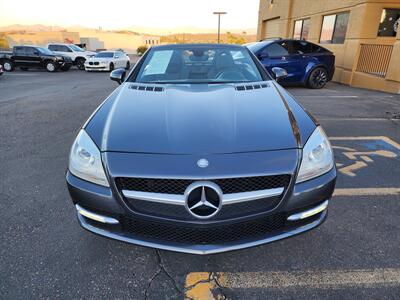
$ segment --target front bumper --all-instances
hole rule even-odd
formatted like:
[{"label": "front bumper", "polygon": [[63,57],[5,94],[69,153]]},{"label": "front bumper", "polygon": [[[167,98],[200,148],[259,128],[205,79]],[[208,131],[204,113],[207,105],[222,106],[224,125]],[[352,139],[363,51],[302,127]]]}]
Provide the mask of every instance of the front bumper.
[{"label": "front bumper", "polygon": [[85,65],[85,70],[90,71],[108,71],[110,70],[110,66],[107,64],[102,63],[97,65],[90,65],[90,64],[86,62]]},{"label": "front bumper", "polygon": [[58,66],[61,67],[67,67],[67,66],[71,67],[72,65],[72,61],[57,61]]},{"label": "front bumper", "polygon": [[[205,224],[194,225],[194,228],[204,231],[214,232],[223,226],[235,226],[235,224],[246,224],[254,221],[259,222],[279,215],[284,217],[286,223],[272,231],[267,231],[254,237],[243,238],[239,235],[236,240],[231,240],[227,242],[202,244],[189,243],[167,240],[136,234],[126,230],[121,223],[127,218],[132,218],[139,225],[141,221],[151,225],[155,221],[139,214],[134,214],[126,208],[118,194],[111,189],[99,186],[80,179],[67,172],[66,176],[68,187],[72,200],[78,209],[86,210],[89,214],[78,213],[78,219],[81,226],[94,233],[107,237],[134,244],[167,250],[196,254],[210,254],[246,248],[255,246],[286,238],[312,229],[323,223],[327,215],[327,201],[332,197],[336,179],[336,170],[334,169],[317,178],[293,186],[285,195],[278,207],[271,211],[244,219],[224,222],[216,224]],[[115,221],[111,224],[91,217],[89,213]],[[169,229],[175,232],[180,230],[182,223],[173,224],[169,223]],[[287,220],[292,216],[298,217],[302,215],[306,217],[302,219]],[[311,210],[315,213],[307,215]]]}]

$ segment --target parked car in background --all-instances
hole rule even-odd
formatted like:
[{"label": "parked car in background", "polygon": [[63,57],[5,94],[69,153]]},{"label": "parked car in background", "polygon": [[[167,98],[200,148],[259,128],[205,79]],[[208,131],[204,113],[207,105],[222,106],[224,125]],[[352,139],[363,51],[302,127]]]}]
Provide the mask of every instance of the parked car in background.
[{"label": "parked car in background", "polygon": [[47,48],[36,46],[14,46],[12,52],[4,52],[0,53],[0,62],[3,66],[5,71],[13,71],[17,66],[23,70],[27,70],[30,68],[45,68],[48,72],[53,72],[59,69],[66,71],[70,69],[72,62],[70,58],[55,54]]},{"label": "parked car in background", "polygon": [[73,44],[66,44],[52,43],[47,45],[47,48],[57,54],[61,54],[61,55],[70,57],[74,65],[76,65],[80,70],[84,70],[84,66],[85,62],[87,59],[96,55],[96,52],[88,51],[81,48]]},{"label": "parked car in background", "polygon": [[288,73],[287,77],[280,82],[284,84],[301,84],[314,89],[323,88],[327,82],[331,80],[333,76],[335,68],[335,55],[330,51],[320,46],[307,41],[290,39],[275,39],[273,40],[266,40],[245,45],[252,51],[271,74],[273,74],[272,69],[274,67],[284,68]]},{"label": "parked car in background", "polygon": [[85,71],[111,71],[115,69],[120,68],[130,69],[130,61],[129,57],[124,52],[120,51],[103,51],[98,53],[93,57],[88,59],[85,63]]}]

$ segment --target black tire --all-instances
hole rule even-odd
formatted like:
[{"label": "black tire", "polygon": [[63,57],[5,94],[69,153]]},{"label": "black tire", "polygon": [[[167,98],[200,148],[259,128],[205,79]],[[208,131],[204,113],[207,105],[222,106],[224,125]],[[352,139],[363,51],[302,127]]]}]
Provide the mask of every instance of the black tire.
[{"label": "black tire", "polygon": [[30,69],[26,67],[21,67],[19,68],[23,71],[27,71]]},{"label": "black tire", "polygon": [[130,68],[130,62],[128,61],[126,65],[126,70],[129,70]]},{"label": "black tire", "polygon": [[14,70],[14,65],[12,61],[7,59],[5,61],[4,59],[3,65],[3,69],[6,71],[10,72]]},{"label": "black tire", "polygon": [[111,61],[109,68],[110,71],[113,71],[114,69],[114,65]]},{"label": "black tire", "polygon": [[85,59],[83,58],[77,58],[76,61],[75,60],[77,66],[79,70],[85,70],[85,65],[84,67],[85,61]]},{"label": "black tire", "polygon": [[318,67],[313,70],[312,70],[310,74],[307,82],[307,86],[312,89],[319,89],[323,88],[326,84],[328,80],[328,73],[326,69],[321,67]]},{"label": "black tire", "polygon": [[45,67],[48,72],[54,72],[58,69],[57,68],[56,64],[50,61],[48,61],[45,63]]},{"label": "black tire", "polygon": [[63,71],[68,71],[69,70],[71,66],[67,65],[69,66],[62,66],[61,69]]}]

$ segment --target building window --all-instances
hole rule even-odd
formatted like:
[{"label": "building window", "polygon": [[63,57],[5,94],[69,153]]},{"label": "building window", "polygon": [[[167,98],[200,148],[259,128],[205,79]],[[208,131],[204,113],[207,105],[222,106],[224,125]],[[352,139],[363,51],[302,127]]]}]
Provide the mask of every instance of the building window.
[{"label": "building window", "polygon": [[383,9],[382,12],[381,18],[378,31],[378,36],[393,37],[395,37],[398,31],[400,22],[400,9]]},{"label": "building window", "polygon": [[310,23],[310,19],[302,19],[304,20],[299,20],[295,21],[294,27],[294,31],[293,38],[298,39],[304,39],[304,40],[308,39]]},{"label": "building window", "polygon": [[346,35],[347,28],[349,16],[349,12],[341,13],[340,14],[324,16],[321,33],[320,38],[320,43],[325,43],[340,44],[344,43]]}]

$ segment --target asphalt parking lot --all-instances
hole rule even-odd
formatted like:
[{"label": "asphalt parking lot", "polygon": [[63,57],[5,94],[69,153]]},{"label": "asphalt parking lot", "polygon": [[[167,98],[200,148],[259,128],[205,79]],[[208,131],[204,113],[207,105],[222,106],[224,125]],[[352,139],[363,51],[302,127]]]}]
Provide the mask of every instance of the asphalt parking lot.
[{"label": "asphalt parking lot", "polygon": [[197,256],[150,249],[103,238],[81,229],[77,222],[75,209],[69,198],[64,178],[69,148],[79,128],[92,112],[117,85],[108,79],[108,73],[88,73],[74,69],[68,72],[51,73],[36,71],[7,73],[0,77],[0,201],[1,246],[0,251],[0,299],[56,298],[88,298],[181,299],[185,297],[196,299],[286,299],[355,298],[398,299],[400,294],[400,96],[352,88],[332,83],[322,90],[299,88],[289,89],[304,107],[313,113],[324,127],[334,147],[339,176],[335,195],[331,202],[328,220],[317,229],[292,238],[245,250],[206,256]]}]

